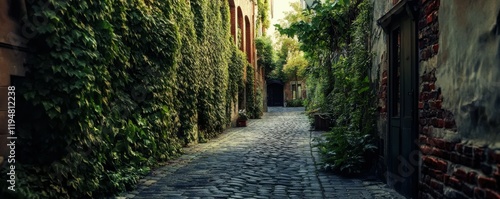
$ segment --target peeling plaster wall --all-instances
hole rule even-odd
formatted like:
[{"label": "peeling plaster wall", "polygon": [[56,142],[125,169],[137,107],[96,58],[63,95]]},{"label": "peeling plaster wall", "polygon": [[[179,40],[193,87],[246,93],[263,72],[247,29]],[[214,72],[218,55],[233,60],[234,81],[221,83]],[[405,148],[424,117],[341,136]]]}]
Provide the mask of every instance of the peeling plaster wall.
[{"label": "peeling plaster wall", "polygon": [[460,137],[471,139],[477,145],[487,144],[491,147],[500,147],[500,18],[500,1],[483,1],[479,3],[473,0],[463,0],[450,3],[442,3],[439,12],[440,35],[439,40],[440,48],[437,60],[439,68],[436,72],[436,86],[441,87],[443,96],[445,96],[442,107],[454,112],[458,132]]},{"label": "peeling plaster wall", "polygon": [[373,33],[371,41],[372,41],[372,53],[374,54],[372,58],[372,69],[371,78],[372,82],[377,82],[375,81],[382,76],[382,72],[378,71],[383,69],[379,67],[384,63],[387,67],[387,59],[383,60],[386,56],[383,55],[386,53],[386,35],[381,27],[377,24],[377,20],[380,18],[392,8],[393,4],[389,1],[372,0],[373,4],[373,12],[372,27]]},{"label": "peeling plaster wall", "polygon": [[[373,32],[371,40],[371,51],[373,54],[372,61],[372,65],[370,77],[372,82],[378,90],[378,100],[377,105],[380,113],[379,118],[377,121],[377,128],[381,139],[385,141],[387,134],[387,116],[386,118],[387,110],[386,98],[387,94],[387,84],[388,56],[386,52],[387,50],[387,37],[385,33],[381,27],[377,24],[377,20],[380,18],[392,8],[393,4],[391,1],[372,0],[373,9],[372,28]],[[380,155],[386,156],[387,149],[383,149],[384,153]],[[387,147],[381,143],[379,147]]]}]

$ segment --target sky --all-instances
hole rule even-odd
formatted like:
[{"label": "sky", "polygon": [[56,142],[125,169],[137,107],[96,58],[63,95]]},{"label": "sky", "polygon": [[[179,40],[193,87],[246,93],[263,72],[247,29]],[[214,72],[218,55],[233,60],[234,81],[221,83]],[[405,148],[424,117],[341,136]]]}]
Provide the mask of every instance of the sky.
[{"label": "sky", "polygon": [[271,38],[274,42],[275,40],[274,36],[275,32],[274,24],[278,24],[280,19],[283,19],[284,17],[284,12],[287,12],[292,10],[290,3],[294,2],[298,2],[301,0],[274,0],[274,9],[273,18],[269,21],[271,21],[271,24],[269,28],[266,33],[267,35],[271,36]]}]

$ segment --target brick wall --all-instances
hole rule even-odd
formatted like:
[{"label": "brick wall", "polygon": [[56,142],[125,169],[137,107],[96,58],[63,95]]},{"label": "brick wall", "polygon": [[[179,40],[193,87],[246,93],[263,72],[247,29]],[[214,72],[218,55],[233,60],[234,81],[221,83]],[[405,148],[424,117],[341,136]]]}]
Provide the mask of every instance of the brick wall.
[{"label": "brick wall", "polygon": [[[457,124],[452,112],[442,107],[443,100],[446,100],[446,96],[443,97],[441,90],[436,84],[436,71],[439,67],[433,59],[438,56],[439,46],[439,28],[438,13],[440,4],[440,0],[421,0],[420,15],[418,26],[419,66],[425,65],[427,67],[420,67],[419,96],[418,106],[419,110],[419,139],[421,154],[421,165],[419,183],[419,198],[500,198],[500,150],[495,150],[482,146],[472,146],[468,141],[457,134]],[[453,1],[446,1],[446,3],[453,3]]]},{"label": "brick wall", "polygon": [[[283,90],[284,88],[285,97],[285,101],[291,100],[293,99],[292,82],[293,81],[287,81],[289,82],[285,82],[284,86]],[[306,92],[306,86],[305,81],[298,81],[298,82],[301,86],[301,93],[300,97],[298,94],[297,98],[301,98],[304,99],[307,97]],[[293,82],[295,82],[294,80]]]}]

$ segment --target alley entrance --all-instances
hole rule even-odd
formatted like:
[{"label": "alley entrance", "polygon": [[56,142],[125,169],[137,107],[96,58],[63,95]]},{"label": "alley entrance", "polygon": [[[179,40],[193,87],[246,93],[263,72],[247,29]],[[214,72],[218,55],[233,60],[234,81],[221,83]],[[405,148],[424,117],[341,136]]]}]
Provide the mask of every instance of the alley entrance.
[{"label": "alley entrance", "polygon": [[398,197],[394,190],[387,189],[383,183],[376,181],[363,181],[356,179],[345,179],[332,174],[319,172],[315,163],[319,162],[319,158],[311,142],[313,137],[320,136],[322,132],[309,131],[310,127],[307,117],[304,113],[304,108],[269,107],[269,112],[264,115],[263,119],[250,120],[247,127],[230,129],[208,143],[200,144],[185,149],[186,154],[181,157],[154,171],[146,178],[141,180],[136,190],[122,196],[129,198],[219,198],[393,198]]}]

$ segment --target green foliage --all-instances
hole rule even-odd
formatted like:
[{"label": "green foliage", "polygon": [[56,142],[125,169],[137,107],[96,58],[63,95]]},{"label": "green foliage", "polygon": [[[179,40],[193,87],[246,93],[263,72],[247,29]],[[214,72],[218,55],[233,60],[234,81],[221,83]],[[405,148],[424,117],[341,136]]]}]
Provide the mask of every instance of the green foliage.
[{"label": "green foliage", "polygon": [[304,100],[302,99],[294,99],[292,100],[287,100],[286,102],[286,106],[289,107],[303,107],[304,105]]},{"label": "green foliage", "polygon": [[267,0],[257,0],[258,11],[257,16],[257,21],[256,25],[258,29],[259,27],[259,25],[262,24],[262,27],[265,29],[269,28],[270,23],[269,16],[269,6],[270,8],[269,1]]},{"label": "green foliage", "polygon": [[331,132],[327,133],[324,139],[317,139],[318,143],[317,146],[324,162],[323,168],[327,170],[331,170],[346,174],[358,174],[365,170],[367,166],[365,161],[375,154],[376,147],[373,143],[373,136],[355,131],[350,131],[344,127],[334,127]]},{"label": "green foliage", "polygon": [[[307,106],[308,110],[320,109],[321,112],[330,113],[335,127],[333,131],[328,134],[326,140],[319,144],[326,165],[332,166],[334,170],[345,174],[356,173],[360,172],[367,158],[366,154],[373,151],[371,135],[375,132],[375,96],[370,84],[368,73],[371,66],[371,60],[370,49],[368,45],[371,32],[371,13],[370,2],[366,0],[357,0],[355,1],[338,1],[322,3],[318,1],[311,9],[302,12],[303,20],[291,23],[285,28],[278,26],[280,32],[289,36],[296,36],[301,43],[300,47],[308,61],[307,74],[307,87],[308,91]],[[357,145],[365,145],[370,147],[365,149]]]},{"label": "green foliage", "polygon": [[256,89],[257,90],[258,90],[257,86],[255,82],[255,74],[253,66],[251,64],[247,64],[246,73],[247,80],[246,83],[246,111],[249,117],[253,119],[262,117],[261,116],[262,110],[262,106],[257,99]]},{"label": "green foliage", "polygon": [[244,76],[244,66],[248,65],[248,61],[247,61],[245,53],[239,50],[237,46],[233,45],[232,55],[231,57],[231,61],[229,65],[229,83],[227,93],[227,99],[226,97],[227,102],[226,113],[227,123],[230,123],[232,108],[233,105],[238,103],[238,96],[240,92],[244,91],[245,85],[243,78]]},{"label": "green foliage", "polygon": [[211,1],[207,0],[187,1],[179,0],[157,1],[130,0],[124,1],[105,1],[46,0],[35,3],[28,2],[28,19],[36,17],[46,19],[47,23],[34,23],[33,31],[37,36],[28,43],[37,49],[23,81],[18,87],[24,110],[19,110],[17,161],[16,168],[18,195],[0,195],[4,198],[98,198],[129,189],[138,181],[140,175],[148,173],[157,161],[164,161],[180,155],[182,145],[215,136],[229,124],[231,109],[237,92],[243,88],[243,68],[247,63],[246,58],[230,40],[228,1]]},{"label": "green foliage", "polygon": [[274,70],[276,67],[275,52],[274,52],[272,40],[268,37],[259,37],[255,39],[256,45],[256,47],[258,58],[257,62],[258,66],[263,67],[265,72],[265,77],[268,77],[270,72]]},{"label": "green foliage", "polygon": [[288,58],[286,63],[283,67],[283,72],[289,81],[295,81],[302,80],[306,75],[306,68],[308,64],[307,60],[304,58],[303,53],[299,52],[293,52],[295,53],[290,53],[288,54]]},{"label": "green foliage", "polygon": [[296,39],[284,36],[280,36],[276,44],[276,48],[279,49],[276,53],[276,65],[274,69],[269,73],[268,78],[271,79],[275,79],[280,80],[284,82],[289,81],[289,77],[285,74],[284,69],[284,65],[286,65],[289,59],[293,54],[298,55],[301,53],[300,50],[300,45],[298,41]]},{"label": "green foliage", "polygon": [[259,83],[256,88],[255,98],[256,108],[254,111],[254,118],[261,118],[261,117],[263,114],[264,101],[263,100],[263,88]]},{"label": "green foliage", "polygon": [[[194,19],[197,33],[203,37],[198,37],[197,53],[200,58],[200,66],[203,67],[199,74],[199,81],[197,82],[200,86],[198,96],[198,120],[199,138],[202,140],[216,136],[220,132],[227,126],[226,112],[227,108],[226,104],[228,83],[229,76],[228,69],[230,55],[230,39],[228,9],[227,1],[195,1],[190,1],[191,9],[194,14]],[[221,9],[225,11],[221,15]]]}]

